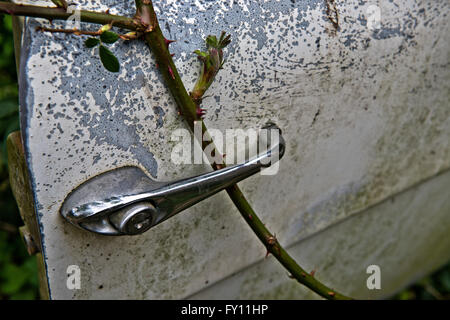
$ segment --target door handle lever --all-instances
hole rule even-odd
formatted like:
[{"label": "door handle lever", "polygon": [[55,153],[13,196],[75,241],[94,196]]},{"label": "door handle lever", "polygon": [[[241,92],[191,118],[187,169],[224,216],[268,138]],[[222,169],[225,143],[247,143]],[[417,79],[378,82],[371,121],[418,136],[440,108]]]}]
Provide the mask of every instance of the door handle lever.
[{"label": "door handle lever", "polygon": [[157,182],[148,177],[143,171],[136,167],[126,167],[113,170],[99,175],[87,181],[71,192],[65,200],[60,210],[60,214],[73,225],[92,232],[105,235],[134,235],[141,234],[159,223],[228,187],[258,172],[263,168],[271,166],[284,155],[285,143],[280,130],[275,124],[269,123],[262,129],[267,129],[269,133],[277,130],[279,138],[275,146],[268,146],[268,150],[260,154],[244,163],[228,167],[201,175],[172,182]]}]

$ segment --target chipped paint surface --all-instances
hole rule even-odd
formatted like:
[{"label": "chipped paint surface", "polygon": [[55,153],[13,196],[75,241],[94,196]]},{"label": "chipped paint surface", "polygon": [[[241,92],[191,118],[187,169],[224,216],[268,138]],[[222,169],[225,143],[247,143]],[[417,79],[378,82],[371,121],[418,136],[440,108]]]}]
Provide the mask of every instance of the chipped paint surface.
[{"label": "chipped paint surface", "polygon": [[[199,65],[192,52],[202,46],[204,36],[226,30],[232,33],[233,42],[227,52],[227,63],[210,89],[211,97],[204,100],[207,127],[223,130],[233,128],[258,128],[271,119],[282,128],[288,144],[278,175],[253,177],[240,184],[257,212],[283,244],[291,245],[448,168],[450,164],[449,86],[450,82],[448,44],[450,40],[448,1],[335,1],[339,16],[338,31],[327,18],[325,1],[195,1],[155,1],[164,33],[179,42],[171,46],[176,56],[176,63],[188,88],[192,88]],[[154,178],[163,181],[182,178],[210,170],[205,166],[177,166],[169,160],[174,143],[170,141],[172,131],[185,127],[169,94],[163,84],[147,47],[142,42],[117,43],[111,48],[122,63],[120,74],[108,73],[81,39],[70,35],[39,33],[34,28],[45,21],[29,19],[24,36],[21,77],[21,116],[29,167],[32,173],[52,298],[181,298],[186,297],[262,259],[266,252],[242,220],[225,194],[220,194],[178,215],[139,237],[104,238],[75,229],[59,216],[58,210],[67,194],[82,182],[104,171],[127,165],[137,165]],[[80,7],[133,15],[133,2],[79,0]],[[82,290],[72,291],[66,289],[66,267],[75,264],[82,269]],[[381,29],[372,31],[367,28],[366,8],[372,4],[380,5],[382,15]]]}]

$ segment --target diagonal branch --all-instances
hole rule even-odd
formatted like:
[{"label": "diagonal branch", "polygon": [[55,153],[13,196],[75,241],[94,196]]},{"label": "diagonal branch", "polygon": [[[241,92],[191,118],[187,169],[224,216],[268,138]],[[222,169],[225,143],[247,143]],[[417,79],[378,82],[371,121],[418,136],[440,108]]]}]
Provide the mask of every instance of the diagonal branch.
[{"label": "diagonal branch", "polygon": [[[24,16],[40,18],[44,18],[50,20],[66,20],[74,14],[74,12],[69,12],[65,9],[60,7],[46,7],[16,4],[7,2],[0,2],[0,14],[3,13],[19,16]],[[102,13],[84,10],[79,10],[81,22],[89,22],[103,25],[112,23],[117,27],[130,30],[136,30],[140,27],[133,18],[114,15],[106,13]]]},{"label": "diagonal branch", "polygon": [[[304,285],[323,297],[327,299],[338,300],[346,300],[351,298],[345,296],[326,286],[302,269],[290,255],[285,251],[276,238],[264,225],[250,205],[237,185],[233,185],[226,190],[231,199],[245,220],[270,253],[285,267],[298,282]],[[164,38],[158,23],[151,0],[136,0],[137,11],[139,15],[146,11],[149,15],[146,19],[152,23],[152,29],[145,34],[145,40],[154,53],[161,72],[169,89],[174,97],[183,117],[192,129],[194,126],[194,122],[200,120],[196,112],[197,105],[186,90],[177,71],[168,48],[168,40]],[[213,164],[213,168],[216,170],[222,167],[222,165]],[[203,135],[208,131],[203,123]],[[203,140],[201,144],[205,147]]]}]

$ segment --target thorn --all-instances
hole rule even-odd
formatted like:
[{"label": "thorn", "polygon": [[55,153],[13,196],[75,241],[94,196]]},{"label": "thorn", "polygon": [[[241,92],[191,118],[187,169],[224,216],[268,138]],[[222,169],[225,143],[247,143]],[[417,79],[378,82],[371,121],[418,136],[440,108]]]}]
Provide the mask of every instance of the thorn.
[{"label": "thorn", "polygon": [[301,272],[301,276],[304,277],[306,277],[306,273],[305,272]]},{"label": "thorn", "polygon": [[274,233],[274,236],[269,236],[267,239],[267,241],[268,245],[272,246],[276,243],[277,239],[276,240],[276,236]]},{"label": "thorn", "polygon": [[172,57],[174,57],[176,55],[173,53],[169,55]]},{"label": "thorn", "polygon": [[266,246],[267,250],[266,257],[270,254],[269,250],[269,246],[275,249],[277,252],[278,253],[279,248],[275,246],[274,248],[274,246],[276,243],[277,241],[275,233],[273,236],[270,236],[266,238],[267,244]]},{"label": "thorn", "polygon": [[169,66],[168,65],[168,69],[170,76],[171,74],[172,79],[175,80],[175,76],[173,71],[171,67]]},{"label": "thorn", "polygon": [[157,62],[155,65],[158,70],[159,68],[159,64]]},{"label": "thorn", "polygon": [[295,278],[292,274],[288,274],[288,277],[291,279],[295,279]]},{"label": "thorn", "polygon": [[169,45],[174,42],[176,42],[176,40],[169,40],[165,38],[164,37],[164,41],[165,43],[167,48],[169,48]]},{"label": "thorn", "polygon": [[332,297],[333,297],[337,294],[336,293],[331,291],[327,293],[329,294],[328,295]]},{"label": "thorn", "polygon": [[110,9],[108,8],[105,12],[105,14],[109,14],[110,13]]},{"label": "thorn", "polygon": [[182,116],[182,112],[180,111],[177,112],[178,116]]},{"label": "thorn", "polygon": [[253,219],[252,215],[248,215],[248,217],[251,221]]},{"label": "thorn", "polygon": [[265,260],[270,254],[270,252],[268,250],[266,251]]},{"label": "thorn", "polygon": [[206,109],[203,109],[199,107],[197,107],[196,112],[197,116],[201,118],[202,119],[203,119],[206,113]]},{"label": "thorn", "polygon": [[314,277],[316,272],[316,270],[315,269],[311,271],[310,274],[313,278]]}]

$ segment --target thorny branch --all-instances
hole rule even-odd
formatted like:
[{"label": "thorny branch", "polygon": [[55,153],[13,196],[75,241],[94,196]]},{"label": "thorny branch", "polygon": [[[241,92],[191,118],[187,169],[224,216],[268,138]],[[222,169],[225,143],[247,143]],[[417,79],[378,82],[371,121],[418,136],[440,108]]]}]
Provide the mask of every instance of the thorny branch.
[{"label": "thorny branch", "polygon": [[[163,35],[151,0],[135,0],[137,10],[135,16],[131,18],[83,10],[80,11],[81,21],[99,24],[114,24],[114,26],[144,33],[145,41],[153,52],[161,73],[180,110],[180,113],[192,130],[196,121],[200,121],[205,111],[200,108],[201,100],[204,94],[209,87],[223,63],[223,55],[222,50],[230,41],[223,33],[218,41],[215,37],[207,37],[207,52],[196,51],[203,63],[201,74],[192,93],[188,93],[182,81],[169,51],[169,44],[174,41],[166,39]],[[226,190],[232,200],[247,223],[267,249],[290,273],[289,277],[295,279],[299,282],[326,299],[340,300],[351,299],[339,293],[323,284],[314,277],[314,273],[309,274],[299,266],[280,244],[276,237],[267,229],[252,208],[236,184]],[[52,0],[58,7],[53,8],[14,4],[0,1],[0,13],[15,15],[45,18],[51,20],[67,20],[71,14],[66,12],[67,3],[63,0]],[[212,164],[215,170],[222,168],[225,164]],[[207,134],[206,127],[202,121],[202,133]],[[80,31],[73,30],[66,33],[85,34]],[[206,143],[202,141],[203,147],[206,147]]]}]

